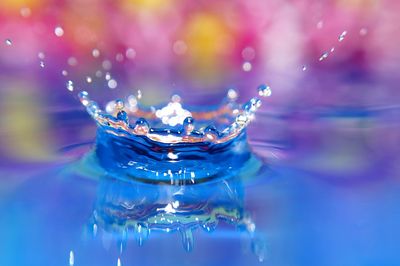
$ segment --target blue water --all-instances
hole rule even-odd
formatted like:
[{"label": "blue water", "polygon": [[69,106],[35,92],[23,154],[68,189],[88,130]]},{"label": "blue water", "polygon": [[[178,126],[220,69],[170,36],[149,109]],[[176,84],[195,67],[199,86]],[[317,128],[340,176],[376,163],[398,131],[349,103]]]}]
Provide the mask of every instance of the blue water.
[{"label": "blue water", "polygon": [[[397,265],[400,260],[398,249],[400,238],[398,227],[400,223],[398,167],[395,158],[399,126],[392,110],[389,116],[374,117],[382,122],[371,128],[354,126],[353,122],[365,124],[372,117],[352,116],[349,121],[337,112],[309,127],[288,128],[287,121],[262,113],[249,134],[250,146],[258,161],[262,162],[261,168],[250,167],[233,177],[192,185],[158,185],[114,179],[90,163],[94,142],[81,141],[60,150],[63,159],[49,165],[15,167],[10,171],[4,170],[4,182],[10,184],[0,200],[1,220],[0,265],[69,265],[72,252],[74,265],[118,265],[118,261],[123,265]],[[143,221],[164,212],[167,205],[176,201],[181,202],[178,222],[174,221],[172,226],[150,224]],[[95,131],[90,121],[84,120],[84,112],[57,114],[71,119],[61,129],[87,127]],[[275,125],[273,134],[253,134],[267,125]],[[135,233],[134,222],[150,229],[150,233]],[[178,228],[190,228],[192,235],[186,233]],[[129,224],[129,230],[126,235],[122,229]],[[387,132],[386,138],[379,137],[381,132]],[[207,220],[210,229],[202,226]]]}]

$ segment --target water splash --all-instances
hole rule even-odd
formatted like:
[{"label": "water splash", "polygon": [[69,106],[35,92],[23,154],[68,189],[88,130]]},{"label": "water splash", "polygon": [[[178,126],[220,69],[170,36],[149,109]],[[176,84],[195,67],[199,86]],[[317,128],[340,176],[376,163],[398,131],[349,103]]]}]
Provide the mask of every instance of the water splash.
[{"label": "water splash", "polygon": [[[255,117],[255,113],[261,105],[261,100],[256,97],[252,98],[244,104],[236,103],[238,93],[231,89],[221,105],[214,109],[203,111],[189,111],[190,108],[183,105],[178,95],[173,95],[170,102],[163,106],[146,108],[140,104],[141,92],[136,95],[131,95],[124,99],[120,99],[109,102],[103,111],[95,101],[90,99],[89,94],[85,91],[81,91],[78,96],[81,102],[98,125],[96,145],[96,152],[101,166],[119,178],[135,179],[147,182],[162,182],[170,184],[191,184],[221,177],[225,178],[234,175],[239,168],[251,157],[246,138],[245,130],[247,126]],[[264,84],[259,86],[258,91],[260,96],[267,97],[271,95],[271,88]]]}]

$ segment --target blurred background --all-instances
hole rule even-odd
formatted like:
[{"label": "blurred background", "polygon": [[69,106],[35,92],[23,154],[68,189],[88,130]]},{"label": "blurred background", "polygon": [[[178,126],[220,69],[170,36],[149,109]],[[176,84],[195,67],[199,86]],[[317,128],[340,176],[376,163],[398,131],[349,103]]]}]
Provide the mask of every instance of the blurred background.
[{"label": "blurred background", "polygon": [[[350,215],[359,209],[357,225],[368,224],[359,241],[382,243],[381,247],[356,245],[355,249],[364,260],[347,257],[336,258],[339,253],[317,249],[316,254],[326,257],[325,266],[331,257],[338,265],[399,265],[397,252],[400,236],[389,237],[395,223],[400,221],[397,208],[400,166],[400,87],[400,16],[400,2],[395,0],[292,0],[236,0],[232,1],[128,0],[0,0],[0,194],[2,199],[18,194],[18,188],[47,169],[61,166],[76,159],[77,153],[65,151],[65,147],[92,142],[95,138],[95,126],[77,100],[76,93],[85,89],[101,103],[142,91],[144,104],[151,106],[167,102],[172,94],[178,93],[187,105],[218,105],[230,87],[238,90],[241,103],[255,95],[259,84],[265,83],[272,87],[272,96],[264,100],[262,108],[249,130],[249,139],[256,153],[277,173],[294,171],[292,178],[304,173],[326,183],[320,188],[300,181],[304,194],[291,187],[289,191],[298,195],[290,199],[302,200],[309,192],[317,202],[328,183],[339,187],[336,196],[348,198],[355,209],[340,212],[348,203],[340,200],[336,215]],[[270,259],[278,265],[294,265],[278,252]],[[281,194],[271,189],[272,202],[285,198],[285,189],[277,185]],[[347,242],[335,241],[331,234],[326,240],[333,250]],[[292,240],[293,257],[302,258],[296,247],[302,243]],[[362,256],[365,250],[377,255],[370,260]],[[279,206],[284,208],[296,203],[284,200]],[[384,230],[380,225],[380,218],[389,223]],[[303,224],[309,224],[312,217],[304,217]],[[393,206],[378,212],[379,206]],[[279,227],[282,216],[272,225]],[[304,259],[310,265],[318,265],[312,260]],[[351,235],[352,226],[343,231]],[[290,225],[283,223],[282,232]],[[329,187],[332,202],[335,197]]]}]

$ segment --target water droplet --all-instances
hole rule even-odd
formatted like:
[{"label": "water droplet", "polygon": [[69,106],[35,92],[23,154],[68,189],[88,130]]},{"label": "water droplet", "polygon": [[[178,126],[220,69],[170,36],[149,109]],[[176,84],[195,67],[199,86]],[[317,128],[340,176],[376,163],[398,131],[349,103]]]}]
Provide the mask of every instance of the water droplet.
[{"label": "water droplet", "polygon": [[178,155],[171,152],[169,152],[168,154],[167,152],[167,157],[171,160],[177,160],[179,158]]},{"label": "water droplet", "polygon": [[347,35],[347,31],[343,31],[339,36],[338,38],[339,42],[343,41],[346,35]]},{"label": "water droplet", "polygon": [[105,79],[108,80],[112,79],[111,78],[111,75],[108,71],[105,75]]},{"label": "water droplet", "polygon": [[238,98],[238,94],[236,90],[234,89],[229,89],[227,93],[227,97],[230,98],[228,99],[233,101],[236,100]]},{"label": "water droplet", "polygon": [[43,67],[44,69],[45,65],[44,61],[40,61],[40,62],[39,64],[42,69]]},{"label": "water droplet", "polygon": [[120,258],[118,258],[117,262],[117,266],[122,266]]},{"label": "water droplet", "polygon": [[194,119],[191,117],[186,117],[183,123],[183,126],[184,132],[187,136],[188,135],[194,130]]},{"label": "water droplet", "polygon": [[241,54],[243,59],[247,61],[250,61],[254,59],[256,54],[254,48],[249,46],[243,49]]},{"label": "water droplet", "polygon": [[307,70],[307,66],[305,65],[303,65],[302,70],[302,71],[306,71]]},{"label": "water droplet", "polygon": [[42,60],[45,59],[45,54],[43,52],[39,52],[38,54],[38,58]]},{"label": "water droplet", "polygon": [[102,72],[103,71],[99,70],[97,72],[96,70],[95,76],[99,78],[102,77]]},{"label": "water droplet", "polygon": [[99,49],[96,48],[92,50],[92,56],[96,58],[98,58],[100,56],[100,52]]},{"label": "water droplet", "polygon": [[85,91],[82,91],[78,93],[78,97],[81,102],[84,106],[87,106],[88,105],[90,100],[89,98],[89,94]]},{"label": "water droplet", "polygon": [[74,85],[72,80],[68,80],[66,83],[66,88],[70,91],[72,92],[74,89]]},{"label": "water droplet", "polygon": [[243,125],[247,123],[248,121],[248,120],[247,116],[246,116],[242,114],[241,114],[237,116],[236,119],[236,123],[240,124],[238,125]]},{"label": "water droplet", "polygon": [[205,135],[207,138],[208,139],[212,141],[216,140],[218,137],[218,132],[216,128],[214,127],[216,126],[209,125],[211,126],[207,126],[204,131]]},{"label": "water droplet", "polygon": [[89,76],[86,77],[86,82],[89,83],[93,82],[92,81],[92,78]]},{"label": "water droplet", "polygon": [[137,134],[142,135],[146,135],[148,133],[149,129],[149,125],[147,121],[143,118],[139,118],[136,122],[136,124],[134,130],[135,130]]},{"label": "water droplet", "polygon": [[242,69],[246,72],[248,72],[252,70],[252,64],[249,62],[244,62],[242,66]]},{"label": "water droplet", "polygon": [[129,121],[129,118],[126,112],[122,110],[118,112],[117,115],[117,119],[125,122],[126,123],[130,122]]},{"label": "water droplet", "polygon": [[125,53],[125,54],[128,59],[132,59],[136,57],[136,51],[132,48],[128,48]]},{"label": "water droplet", "polygon": [[111,89],[115,89],[117,86],[118,85],[116,80],[112,79],[110,79],[107,84],[109,85],[107,86]]},{"label": "water droplet", "polygon": [[12,43],[11,39],[6,39],[5,42],[6,45],[11,46],[12,44]]},{"label": "water droplet", "polygon": [[330,51],[332,53],[335,51],[335,47],[332,47]]},{"label": "water droplet", "polygon": [[71,250],[69,254],[69,265],[72,266],[74,265],[74,252]]},{"label": "water droplet", "polygon": [[123,100],[119,99],[118,98],[115,102],[115,107],[118,111],[119,109],[119,111],[124,109],[124,104]]},{"label": "water droplet", "polygon": [[64,31],[62,27],[61,26],[57,26],[56,28],[55,26],[54,32],[57,37],[60,37],[64,35]]},{"label": "water droplet", "polygon": [[328,57],[329,53],[327,52],[325,52],[320,56],[319,61],[323,61],[324,60]]},{"label": "water droplet", "polygon": [[174,102],[179,103],[181,101],[181,97],[179,95],[175,94],[171,96],[171,102]]},{"label": "water droplet", "polygon": [[182,55],[186,53],[188,48],[186,43],[184,41],[180,40],[176,41],[173,45],[173,49],[174,53],[178,55]]},{"label": "water droplet", "polygon": [[22,7],[20,10],[20,15],[25,18],[29,17],[31,14],[31,9],[28,7]]},{"label": "water droplet", "polygon": [[260,96],[267,97],[271,96],[272,92],[271,88],[267,85],[265,84],[261,84],[258,88],[258,93]]},{"label": "water droplet", "polygon": [[143,91],[139,90],[137,92],[137,99],[139,99],[139,101],[142,97],[142,92]]},{"label": "water droplet", "polygon": [[63,76],[67,76],[68,74],[69,73],[65,70],[61,70],[63,71],[61,72]]}]

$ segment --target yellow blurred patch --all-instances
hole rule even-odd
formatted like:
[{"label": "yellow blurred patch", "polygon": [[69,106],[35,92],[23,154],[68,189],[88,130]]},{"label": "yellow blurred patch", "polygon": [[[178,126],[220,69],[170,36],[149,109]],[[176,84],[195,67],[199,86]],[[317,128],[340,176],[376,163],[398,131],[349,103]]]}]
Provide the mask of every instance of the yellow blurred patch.
[{"label": "yellow blurred patch", "polygon": [[173,7],[176,1],[174,0],[122,0],[121,4],[122,8],[130,10],[134,12],[156,13],[162,11],[168,10],[169,8]]},{"label": "yellow blurred patch", "polygon": [[44,5],[47,1],[45,0],[1,0],[0,3],[0,9],[8,11],[18,11],[22,8],[27,7],[31,9],[34,9]]},{"label": "yellow blurred patch", "polygon": [[230,28],[225,24],[223,20],[214,14],[202,13],[194,16],[189,20],[183,30],[183,36],[188,48],[188,57],[185,63],[189,69],[190,75],[213,83],[218,81],[226,66],[226,57],[232,53],[233,46],[234,34]]}]

